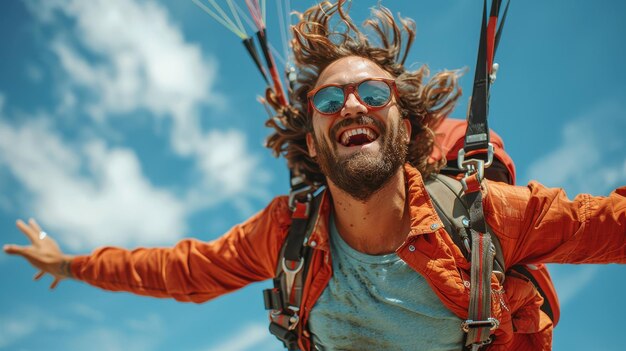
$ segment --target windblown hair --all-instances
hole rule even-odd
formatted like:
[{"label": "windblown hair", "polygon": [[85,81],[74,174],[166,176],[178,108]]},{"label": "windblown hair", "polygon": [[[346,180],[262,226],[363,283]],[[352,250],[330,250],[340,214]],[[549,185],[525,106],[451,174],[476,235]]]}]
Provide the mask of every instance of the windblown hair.
[{"label": "windblown hair", "polygon": [[429,159],[435,143],[434,130],[453,109],[462,92],[457,82],[459,71],[444,71],[436,74],[424,84],[424,80],[429,76],[429,69],[424,65],[415,71],[407,71],[404,65],[409,50],[415,38],[416,24],[409,18],[399,18],[399,24],[388,9],[380,5],[372,10],[371,18],[364,22],[363,28],[372,30],[369,36],[377,39],[375,44],[357,27],[349,16],[344,0],[337,3],[323,2],[310,8],[300,15],[300,21],[292,27],[293,35],[292,44],[298,76],[294,89],[290,93],[290,105],[286,107],[280,105],[271,89],[267,89],[266,98],[277,114],[266,122],[266,126],[274,128],[275,132],[268,137],[266,146],[272,150],[275,156],[285,155],[289,168],[296,174],[304,177],[308,184],[317,182],[325,185],[325,179],[317,163],[308,153],[306,142],[306,134],[313,131],[311,117],[308,111],[307,93],[313,89],[321,72],[333,62],[344,57],[357,56],[371,60],[395,77],[399,95],[398,103],[402,116],[409,119],[412,127],[411,141],[408,150],[407,161],[415,167],[425,176],[438,171],[445,163],[445,159],[435,162]]}]

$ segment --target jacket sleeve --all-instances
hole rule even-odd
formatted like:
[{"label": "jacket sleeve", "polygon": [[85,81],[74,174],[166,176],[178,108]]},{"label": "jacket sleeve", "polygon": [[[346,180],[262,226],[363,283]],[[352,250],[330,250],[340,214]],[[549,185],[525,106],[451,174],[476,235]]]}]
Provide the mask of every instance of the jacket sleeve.
[{"label": "jacket sleeve", "polygon": [[289,209],[285,198],[276,198],[269,206],[243,223],[235,226],[224,235],[212,242],[204,242],[193,239],[182,240],[172,248],[139,248],[131,251],[113,247],[106,247],[95,250],[91,255],[76,257],[71,263],[72,274],[75,278],[106,290],[131,292],[137,294],[158,297],[171,297],[181,301],[203,302],[226,293],[240,288],[252,282],[268,279],[274,277],[276,260],[291,221]]},{"label": "jacket sleeve", "polygon": [[562,189],[547,188],[533,181],[526,187],[512,186],[500,183],[487,182],[487,194],[483,203],[486,221],[500,239],[506,264],[509,268],[512,264],[523,263],[626,263],[626,187],[618,188],[606,197],[597,197],[586,194],[577,195],[573,201],[569,200]]}]

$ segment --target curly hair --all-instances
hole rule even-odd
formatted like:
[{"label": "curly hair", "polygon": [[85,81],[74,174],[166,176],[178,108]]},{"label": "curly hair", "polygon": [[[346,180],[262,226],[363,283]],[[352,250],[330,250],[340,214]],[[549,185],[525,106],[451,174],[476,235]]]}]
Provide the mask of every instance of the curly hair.
[{"label": "curly hair", "polygon": [[336,3],[323,2],[310,8],[299,15],[300,20],[292,29],[293,35],[292,44],[298,76],[294,89],[290,93],[290,106],[283,106],[279,104],[273,91],[268,88],[265,97],[277,114],[266,122],[266,126],[273,128],[274,132],[267,139],[266,146],[272,150],[275,156],[284,155],[292,172],[305,178],[306,183],[326,184],[325,178],[315,160],[309,155],[306,143],[306,134],[312,131],[312,120],[308,110],[307,93],[314,87],[321,72],[334,61],[349,56],[363,57],[372,61],[395,77],[399,95],[399,106],[402,117],[409,119],[412,127],[411,140],[408,150],[407,161],[419,170],[424,177],[438,171],[445,163],[445,159],[434,162],[429,157],[435,145],[435,129],[452,111],[462,92],[457,82],[459,71],[445,71],[437,73],[427,83],[422,83],[429,75],[428,67],[423,65],[415,71],[407,71],[404,65],[409,50],[415,38],[416,26],[413,20],[406,18],[399,18],[400,27],[388,9],[380,5],[372,10],[371,17],[363,23],[363,29],[371,29],[370,37],[378,39],[376,45],[354,23],[348,14],[349,9],[344,6],[345,1],[340,0]]}]

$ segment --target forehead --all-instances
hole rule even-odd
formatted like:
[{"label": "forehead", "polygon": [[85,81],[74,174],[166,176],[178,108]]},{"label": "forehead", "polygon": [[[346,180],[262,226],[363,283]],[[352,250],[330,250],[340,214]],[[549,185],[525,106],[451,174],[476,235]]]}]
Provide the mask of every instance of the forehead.
[{"label": "forehead", "polygon": [[349,56],[337,60],[332,63],[323,70],[319,76],[315,87],[327,84],[346,84],[372,77],[385,78],[393,78],[390,73],[386,71],[372,61],[363,57],[353,56]]}]

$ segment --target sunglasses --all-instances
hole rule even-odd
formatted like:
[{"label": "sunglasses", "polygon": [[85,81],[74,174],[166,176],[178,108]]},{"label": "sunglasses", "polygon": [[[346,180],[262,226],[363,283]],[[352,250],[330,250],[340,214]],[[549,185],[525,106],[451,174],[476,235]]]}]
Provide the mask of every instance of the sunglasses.
[{"label": "sunglasses", "polygon": [[385,107],[391,100],[392,94],[398,94],[394,79],[376,78],[368,78],[359,82],[342,85],[332,84],[324,85],[310,91],[307,95],[309,107],[314,109],[322,115],[331,115],[340,111],[344,106],[349,95],[353,93],[360,103],[366,106],[371,110],[376,110]]}]

